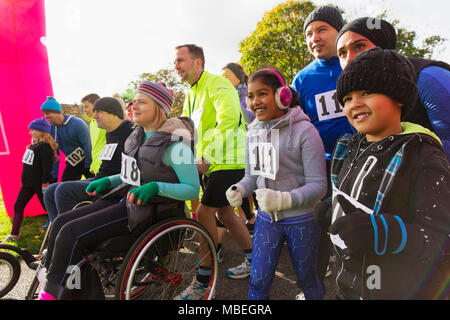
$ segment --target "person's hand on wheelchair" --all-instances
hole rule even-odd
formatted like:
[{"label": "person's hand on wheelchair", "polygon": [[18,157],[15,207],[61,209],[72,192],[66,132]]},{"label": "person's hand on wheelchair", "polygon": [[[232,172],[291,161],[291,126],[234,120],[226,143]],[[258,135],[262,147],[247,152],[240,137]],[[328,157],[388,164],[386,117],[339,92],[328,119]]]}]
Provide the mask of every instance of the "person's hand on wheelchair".
[{"label": "person's hand on wheelchair", "polygon": [[158,195],[159,191],[159,188],[156,182],[152,181],[153,182],[148,183],[137,188],[129,191],[127,195],[127,201],[131,204],[133,204],[136,200],[136,205],[140,206],[141,205],[146,205],[151,197]]},{"label": "person's hand on wheelchair", "polygon": [[111,185],[111,182],[109,178],[107,177],[105,177],[100,179],[92,181],[87,187],[85,191],[86,191],[87,194],[91,196],[95,196],[104,191]]}]

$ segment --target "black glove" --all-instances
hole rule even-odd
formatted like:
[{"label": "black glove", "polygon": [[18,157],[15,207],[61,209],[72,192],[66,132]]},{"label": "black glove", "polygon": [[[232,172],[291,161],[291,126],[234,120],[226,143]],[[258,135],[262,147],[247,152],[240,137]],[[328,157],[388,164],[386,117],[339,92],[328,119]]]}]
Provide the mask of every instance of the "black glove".
[{"label": "black glove", "polygon": [[391,254],[396,254],[402,251],[406,244],[406,237],[407,235],[406,228],[401,218],[388,214],[371,215],[357,208],[341,195],[337,195],[337,199],[343,210],[346,215],[337,219],[329,228],[330,233],[334,234],[338,234],[353,254],[360,255],[374,252],[378,255]]},{"label": "black glove", "polygon": [[314,213],[314,219],[317,225],[321,227],[323,229],[328,229],[331,223],[332,216],[331,203],[332,205],[331,198],[328,198],[324,200],[316,207],[316,209]]}]

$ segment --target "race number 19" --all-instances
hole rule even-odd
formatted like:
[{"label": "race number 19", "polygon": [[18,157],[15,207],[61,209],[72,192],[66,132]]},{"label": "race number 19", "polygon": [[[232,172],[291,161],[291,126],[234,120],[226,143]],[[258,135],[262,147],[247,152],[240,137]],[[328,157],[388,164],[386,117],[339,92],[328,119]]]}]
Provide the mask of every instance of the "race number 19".
[{"label": "race number 19", "polygon": [[122,153],[121,178],[122,182],[139,187],[140,185],[140,171],[137,165],[137,162],[135,158],[131,157],[128,156],[123,153]]}]

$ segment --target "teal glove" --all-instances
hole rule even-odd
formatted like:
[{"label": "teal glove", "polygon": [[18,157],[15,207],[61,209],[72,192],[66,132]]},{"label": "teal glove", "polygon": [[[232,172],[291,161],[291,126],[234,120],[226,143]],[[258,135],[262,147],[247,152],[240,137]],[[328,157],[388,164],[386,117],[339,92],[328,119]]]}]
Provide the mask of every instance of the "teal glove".
[{"label": "teal glove", "polygon": [[128,193],[127,199],[131,204],[133,203],[136,198],[137,200],[137,205],[146,205],[151,197],[158,195],[159,191],[159,187],[155,181],[146,184],[130,191]]},{"label": "teal glove", "polygon": [[108,177],[104,177],[104,178],[99,179],[91,182],[86,189],[86,191],[88,194],[92,194],[94,193],[96,195],[105,190],[111,185],[111,182],[109,178]]}]

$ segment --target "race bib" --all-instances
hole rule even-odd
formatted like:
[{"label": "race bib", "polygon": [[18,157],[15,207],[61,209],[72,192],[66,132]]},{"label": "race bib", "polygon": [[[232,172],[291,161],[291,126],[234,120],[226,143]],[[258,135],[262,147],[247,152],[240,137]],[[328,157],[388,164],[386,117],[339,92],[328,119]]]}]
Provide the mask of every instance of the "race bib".
[{"label": "race bib", "polygon": [[119,144],[116,143],[112,144],[106,144],[101,153],[98,159],[99,160],[108,160],[108,161],[112,159],[114,155],[116,149],[118,145]]},{"label": "race bib", "polygon": [[66,157],[66,161],[72,166],[75,166],[79,164],[85,157],[85,153],[83,149],[80,148],[82,147],[79,147],[76,149],[70,154]]},{"label": "race bib", "polygon": [[30,149],[27,148],[23,156],[22,162],[25,164],[29,165],[33,165],[34,157],[34,151]]},{"label": "race bib", "polygon": [[344,109],[338,102],[336,90],[332,90],[327,92],[321,93],[316,95],[315,98],[316,109],[319,121],[327,120],[345,116]]},{"label": "race bib", "polygon": [[278,169],[278,153],[275,147],[271,143],[265,142],[258,143],[249,143],[249,155],[250,171],[251,175],[255,175],[262,176],[271,180],[275,180]]},{"label": "race bib", "polygon": [[122,182],[139,187],[140,185],[140,171],[137,165],[137,162],[135,158],[131,157],[128,156],[123,153],[122,154],[122,155],[121,175],[120,175]]}]

